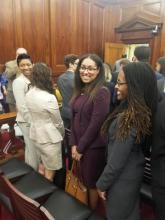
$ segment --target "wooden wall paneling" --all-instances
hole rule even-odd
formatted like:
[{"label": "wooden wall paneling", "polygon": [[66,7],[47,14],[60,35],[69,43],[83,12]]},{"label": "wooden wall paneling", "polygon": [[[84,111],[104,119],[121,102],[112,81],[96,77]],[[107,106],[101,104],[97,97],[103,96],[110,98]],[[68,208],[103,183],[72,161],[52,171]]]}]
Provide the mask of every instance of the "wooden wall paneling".
[{"label": "wooden wall paneling", "polygon": [[15,0],[14,3],[14,11],[13,9],[15,19],[14,23],[15,29],[15,42],[16,48],[23,47],[25,47],[25,45],[23,45],[23,39],[22,30],[23,32],[22,27],[23,29],[22,20],[21,5],[21,0]]},{"label": "wooden wall paneling", "polygon": [[[1,0],[0,15],[0,47],[1,51],[0,58],[0,64],[15,58],[15,51],[17,47],[24,47],[28,50],[35,62],[38,61],[42,61],[50,64],[55,74],[58,75],[64,71],[63,58],[65,54],[72,53],[83,54],[81,53],[92,52],[98,53],[102,57],[104,53],[104,43],[106,42],[121,43],[121,34],[116,34],[114,28],[118,26],[121,21],[124,21],[137,11],[140,12],[145,12],[148,16],[156,19],[160,14],[163,23],[165,23],[165,0],[79,0],[9,0]],[[157,56],[165,56],[165,25],[163,25],[160,35],[161,36],[156,38],[152,45],[154,55],[153,60],[155,60]],[[139,35],[135,33],[132,40],[133,42]]]},{"label": "wooden wall paneling", "polygon": [[143,9],[144,11],[153,15],[157,15],[160,16],[161,10],[161,4],[160,0],[154,0],[156,1],[148,2],[143,4]]},{"label": "wooden wall paneling", "polygon": [[45,27],[44,26],[45,34],[44,38],[45,42],[45,49],[44,47],[45,53],[45,62],[52,67],[52,63],[51,56],[52,58],[51,49],[51,41],[50,26],[50,1],[46,0],[44,0],[43,7],[44,7],[44,11]]},{"label": "wooden wall paneling", "polygon": [[110,43],[106,42],[105,45],[104,61],[105,62],[111,64],[115,64],[116,60],[120,59],[123,53],[124,55],[125,51],[125,45],[120,43]]},{"label": "wooden wall paneling", "polygon": [[161,30],[160,37],[161,35],[160,50],[160,56],[165,56],[165,1],[163,0],[161,0],[161,16],[163,25]]},{"label": "wooden wall paneling", "polygon": [[155,65],[157,60],[160,56],[160,35],[156,36],[155,36],[152,41],[151,50],[152,48],[151,53],[152,51],[151,58],[150,63],[151,63],[154,68],[155,68]]},{"label": "wooden wall paneling", "polygon": [[3,73],[5,70],[5,64],[0,64],[0,73]]},{"label": "wooden wall paneling", "polygon": [[107,42],[120,42],[120,34],[117,34],[115,31],[115,27],[117,27],[121,21],[121,11],[119,6],[115,6],[111,7],[106,7],[104,11],[104,43]]},{"label": "wooden wall paneling", "polygon": [[86,53],[88,53],[89,49],[89,40],[90,34],[89,36],[90,30],[90,21],[89,17],[90,13],[90,1],[88,0],[72,0],[71,13],[71,52],[80,55]]},{"label": "wooden wall paneling", "polygon": [[140,1],[138,2],[132,1],[132,3],[128,4],[123,4],[121,5],[122,17],[122,21],[125,22],[136,15],[141,15],[145,18],[143,19],[155,20],[155,22],[160,20],[160,0],[151,0],[149,1]]},{"label": "wooden wall paneling", "polygon": [[95,3],[91,5],[90,16],[90,35],[89,48],[89,52],[92,53],[94,52],[95,53],[99,55],[99,56],[103,58],[103,53],[104,43],[103,41],[104,37],[103,20],[104,11],[104,7],[101,6]]},{"label": "wooden wall paneling", "polygon": [[122,33],[121,40],[128,43],[128,42],[137,44],[140,43],[147,43],[148,41],[148,39],[152,39],[153,37],[150,32],[143,31],[139,31],[135,32],[135,31],[133,32],[128,32]]},{"label": "wooden wall paneling", "polygon": [[13,0],[1,0],[0,3],[0,52],[1,50],[0,57],[0,63],[2,64],[10,60],[15,58],[15,35],[14,22],[15,20],[14,15]]},{"label": "wooden wall paneling", "polygon": [[129,7],[126,3],[126,5],[122,5],[121,8],[121,20],[122,22],[126,22],[128,20],[140,11],[140,6],[137,4],[130,4]]},{"label": "wooden wall paneling", "polygon": [[[164,16],[164,21],[165,23],[165,18],[164,14],[165,4],[163,0],[162,0],[163,4],[160,5],[160,0],[145,0],[143,1],[137,1],[125,2],[125,3],[121,1],[120,7],[119,12],[120,10],[121,19],[122,23],[123,23],[130,20],[131,19],[133,15],[137,15],[141,14],[146,19],[152,20],[159,23],[161,22],[160,17],[163,18]],[[150,31],[142,31],[126,32],[121,34],[121,41],[127,43],[127,44],[136,43],[149,43],[152,49],[152,54],[151,63],[154,67],[157,59],[160,55],[160,47],[163,55],[164,51],[161,49],[165,47],[162,46],[165,45],[165,41],[161,40],[165,37],[165,29],[163,29],[160,37],[159,33],[158,36],[153,36]]]},{"label": "wooden wall paneling", "polygon": [[65,55],[70,53],[71,32],[71,9],[70,11],[71,2],[67,0],[50,0],[50,18],[51,38],[51,46],[52,64],[53,70],[56,75],[64,71],[64,64],[63,60]]},{"label": "wooden wall paneling", "polygon": [[24,46],[28,51],[32,58],[33,58],[34,62],[46,62],[50,63],[49,58],[48,60],[49,46],[49,35],[50,35],[49,31],[49,27],[48,12],[47,13],[48,8],[46,2],[48,0],[34,0],[36,1],[30,0],[23,0],[25,1],[20,1],[20,5],[22,24],[22,32],[23,44]]}]

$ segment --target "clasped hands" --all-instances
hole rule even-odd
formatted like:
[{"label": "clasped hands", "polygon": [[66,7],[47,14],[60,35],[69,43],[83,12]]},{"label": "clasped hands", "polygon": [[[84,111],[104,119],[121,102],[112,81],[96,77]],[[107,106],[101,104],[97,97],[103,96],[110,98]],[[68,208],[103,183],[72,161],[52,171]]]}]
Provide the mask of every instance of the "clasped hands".
[{"label": "clasped hands", "polygon": [[80,161],[80,160],[82,156],[82,154],[78,153],[77,148],[77,146],[75,145],[73,146],[72,147],[72,158],[76,160],[76,161]]}]

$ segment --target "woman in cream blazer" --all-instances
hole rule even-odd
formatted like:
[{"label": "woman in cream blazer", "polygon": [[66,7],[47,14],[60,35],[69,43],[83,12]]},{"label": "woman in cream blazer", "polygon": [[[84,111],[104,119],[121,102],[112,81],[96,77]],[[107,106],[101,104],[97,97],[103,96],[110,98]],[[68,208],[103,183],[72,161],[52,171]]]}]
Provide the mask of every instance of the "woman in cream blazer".
[{"label": "woman in cream blazer", "polygon": [[30,137],[35,143],[38,156],[44,167],[44,176],[50,180],[53,180],[55,174],[55,170],[61,169],[62,165],[62,154],[61,143],[63,139],[64,129],[63,122],[61,118],[57,101],[53,93],[53,89],[50,77],[51,73],[50,68],[45,65],[46,64],[38,63],[34,65],[32,75],[32,87],[26,95],[26,104],[30,114]]}]

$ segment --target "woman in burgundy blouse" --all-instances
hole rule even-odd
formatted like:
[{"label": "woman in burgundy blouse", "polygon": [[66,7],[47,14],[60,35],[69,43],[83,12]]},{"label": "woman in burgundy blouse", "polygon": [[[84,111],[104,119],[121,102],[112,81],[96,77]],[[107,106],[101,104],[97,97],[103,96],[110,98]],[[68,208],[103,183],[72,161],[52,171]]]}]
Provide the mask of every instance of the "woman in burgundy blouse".
[{"label": "woman in burgundy blouse", "polygon": [[96,183],[105,165],[105,150],[107,139],[101,135],[100,130],[103,123],[109,111],[110,100],[110,96],[109,91],[104,85],[105,81],[104,74],[104,69],[102,61],[96,54],[88,54],[81,57],[75,75],[75,91],[72,100],[72,113],[71,134],[71,138],[70,143],[72,147],[72,158],[78,161],[80,166],[79,173],[80,178],[88,189],[89,193],[89,204],[92,209],[96,208],[98,200],[98,194],[96,190]]}]

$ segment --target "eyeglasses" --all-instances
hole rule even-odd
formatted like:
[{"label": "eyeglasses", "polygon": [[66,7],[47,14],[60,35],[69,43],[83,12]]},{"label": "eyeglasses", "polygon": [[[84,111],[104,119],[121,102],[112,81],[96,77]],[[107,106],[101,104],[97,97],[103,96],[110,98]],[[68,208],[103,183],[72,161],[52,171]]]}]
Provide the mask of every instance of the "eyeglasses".
[{"label": "eyeglasses", "polygon": [[80,72],[83,72],[87,70],[89,72],[93,72],[97,70],[97,68],[92,67],[88,66],[90,67],[80,66],[80,70],[79,68]]},{"label": "eyeglasses", "polygon": [[118,81],[117,80],[116,85],[121,86],[127,84],[127,82],[122,82]]}]

